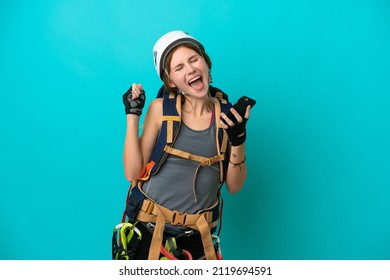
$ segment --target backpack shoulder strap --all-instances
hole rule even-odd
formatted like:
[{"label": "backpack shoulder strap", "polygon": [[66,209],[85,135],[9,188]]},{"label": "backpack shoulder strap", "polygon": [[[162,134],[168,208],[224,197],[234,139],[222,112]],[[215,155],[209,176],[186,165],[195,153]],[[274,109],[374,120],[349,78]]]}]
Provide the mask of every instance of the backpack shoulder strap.
[{"label": "backpack shoulder strap", "polygon": [[228,95],[218,88],[211,86],[209,88],[211,96],[216,98],[220,103],[221,107],[221,112],[227,112],[232,106],[233,105],[229,102]]},{"label": "backpack shoulder strap", "polygon": [[[232,105],[229,101],[227,94],[218,88],[210,86],[210,93],[212,97],[216,100],[220,108],[220,112],[225,112],[229,111]],[[228,139],[226,131],[220,126],[218,121],[220,117],[220,113],[218,115],[216,112],[215,119],[216,117],[217,139],[217,147],[219,153],[224,154],[228,154]],[[223,163],[221,161],[220,165],[221,175],[220,181],[224,182],[223,174],[226,172],[224,172],[227,168],[228,164],[228,160],[225,159]]]},{"label": "backpack shoulder strap", "polygon": [[162,85],[157,96],[157,97],[163,99],[163,111],[162,122],[159,134],[153,151],[151,156],[151,160],[155,163],[151,171],[151,174],[155,174],[159,169],[164,162],[167,156],[164,150],[165,145],[172,146],[175,139],[179,131],[181,122],[181,96],[167,93]]}]

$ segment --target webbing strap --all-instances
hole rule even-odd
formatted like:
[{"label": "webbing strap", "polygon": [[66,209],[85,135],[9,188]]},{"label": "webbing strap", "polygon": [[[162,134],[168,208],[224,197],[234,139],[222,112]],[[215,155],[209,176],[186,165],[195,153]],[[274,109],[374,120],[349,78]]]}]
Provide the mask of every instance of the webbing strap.
[{"label": "webbing strap", "polygon": [[162,120],[165,121],[179,121],[181,120],[180,116],[162,116]]},{"label": "webbing strap", "polygon": [[[226,151],[227,147],[228,139],[226,131],[220,126],[219,122],[221,111],[221,107],[220,103],[216,97],[215,97],[211,99],[215,105],[215,115],[216,131],[216,135],[217,151],[220,156],[220,154],[224,155]],[[223,163],[224,162],[220,161],[220,182],[224,182],[224,176],[223,171],[224,171],[223,167]],[[219,132],[219,129],[221,129],[223,134],[222,135],[222,142],[220,146]]]},{"label": "webbing strap", "polygon": [[201,235],[202,243],[204,248],[204,252],[207,260],[217,260],[216,255],[210,232],[207,221],[206,221],[204,216],[202,215],[198,220],[196,224]]},{"label": "webbing strap", "polygon": [[165,146],[164,151],[170,154],[183,158],[195,161],[200,163],[201,166],[210,166],[217,162],[223,161],[225,157],[223,156],[225,155],[219,155],[209,158],[193,154],[167,146]]},{"label": "webbing strap", "polygon": [[[177,104],[175,104],[178,115],[163,115],[162,121],[166,121],[167,123],[167,136],[166,143],[168,144],[172,144],[174,139],[174,122],[181,122],[181,95],[178,95],[176,98],[176,103]],[[171,94],[170,94],[169,98],[174,100],[175,96]]]},{"label": "webbing strap", "polygon": [[[163,214],[165,222],[175,225],[190,227],[190,228],[197,229],[196,224],[197,221],[202,214],[207,222],[209,229],[216,227],[218,223],[218,220],[212,221],[212,215],[213,217],[212,210],[201,213],[193,214],[183,213],[176,211],[171,210],[160,205],[149,199],[145,199],[142,204],[138,215],[137,219],[142,222],[148,222],[157,223],[157,217],[160,211]],[[216,207],[216,203],[210,208]]]},{"label": "webbing strap", "polygon": [[138,215],[137,219],[142,222],[153,222],[155,225],[152,240],[149,251],[148,259],[153,260],[159,259],[160,249],[163,239],[163,235],[165,223],[169,223],[175,225],[185,226],[199,231],[201,236],[205,254],[207,259],[217,260],[211,236],[210,229],[216,226],[219,220],[213,222],[211,221],[212,217],[212,212],[207,212],[196,214],[188,214],[170,210],[149,200],[144,200]]},{"label": "webbing strap", "polygon": [[157,212],[155,228],[153,234],[148,257],[149,260],[158,260],[159,258],[160,253],[160,249],[163,239],[163,233],[165,225],[165,220],[163,215],[159,210],[157,206],[156,208]]},{"label": "webbing strap", "polygon": [[167,124],[167,138],[166,140],[167,144],[171,144],[173,142],[174,128],[174,121],[179,122],[181,121],[181,117],[179,116],[163,116],[162,119],[163,122],[164,120]]},{"label": "webbing strap", "polygon": [[222,104],[226,104],[228,103],[226,99],[223,98],[223,94],[222,92],[218,90],[218,91],[215,92],[215,97],[220,100]]}]

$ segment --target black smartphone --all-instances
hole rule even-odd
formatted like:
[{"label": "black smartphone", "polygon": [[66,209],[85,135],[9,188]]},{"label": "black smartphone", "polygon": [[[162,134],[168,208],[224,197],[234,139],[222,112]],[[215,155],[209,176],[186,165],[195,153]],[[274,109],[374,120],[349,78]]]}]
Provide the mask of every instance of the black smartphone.
[{"label": "black smartphone", "polygon": [[[250,105],[252,109],[255,106],[256,102],[257,101],[253,99],[246,96],[241,96],[235,104],[234,102],[233,108],[243,117],[244,117],[246,110],[247,106]],[[234,122],[236,122],[236,119],[230,110],[226,113],[226,114],[228,118],[232,120]]]}]

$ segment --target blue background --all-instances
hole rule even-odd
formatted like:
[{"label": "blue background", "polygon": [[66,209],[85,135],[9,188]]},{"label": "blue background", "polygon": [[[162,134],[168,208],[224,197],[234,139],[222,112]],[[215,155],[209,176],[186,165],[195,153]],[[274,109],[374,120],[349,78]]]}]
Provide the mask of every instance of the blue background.
[{"label": "blue background", "polygon": [[242,191],[234,196],[224,192],[225,203],[222,234],[222,251],[225,259],[390,259],[390,109],[390,3],[384,0],[270,1],[253,1],[248,4],[241,1],[56,1],[43,0],[39,1],[1,1],[0,9],[0,259],[110,259],[112,228],[120,221],[128,186],[123,174],[122,153],[125,129],[125,117],[121,96],[134,81],[143,83],[150,103],[161,84],[153,68],[152,47],[159,36],[174,29],[184,29],[203,42],[213,62],[213,83],[228,93],[232,102],[244,94],[257,98],[258,102],[248,123],[247,157],[249,169],[248,179]]}]

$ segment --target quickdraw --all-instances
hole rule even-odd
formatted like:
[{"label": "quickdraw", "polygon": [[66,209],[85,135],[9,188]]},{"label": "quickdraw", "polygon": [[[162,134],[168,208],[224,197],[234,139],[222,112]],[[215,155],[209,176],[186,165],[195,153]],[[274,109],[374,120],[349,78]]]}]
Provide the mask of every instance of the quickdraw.
[{"label": "quickdraw", "polygon": [[140,243],[142,239],[142,234],[138,228],[134,224],[128,223],[121,223],[114,227],[113,237],[112,244],[113,248],[112,249],[112,258],[116,260],[130,260],[135,259]]}]

